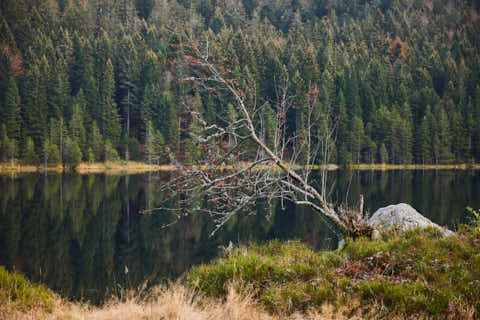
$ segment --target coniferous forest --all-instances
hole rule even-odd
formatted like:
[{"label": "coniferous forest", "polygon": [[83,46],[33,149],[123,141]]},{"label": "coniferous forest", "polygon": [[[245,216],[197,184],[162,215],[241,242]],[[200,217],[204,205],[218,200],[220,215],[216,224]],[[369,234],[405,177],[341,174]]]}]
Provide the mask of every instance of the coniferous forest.
[{"label": "coniferous forest", "polygon": [[336,129],[332,162],[340,164],[362,163],[425,164],[480,163],[480,1],[453,0],[243,0],[3,0],[0,5],[0,161],[18,161],[25,164],[50,165],[123,159],[165,164],[170,161],[165,150],[176,154],[187,164],[203,153],[189,138],[188,132],[197,130],[198,123],[186,115],[185,107],[192,104],[210,121],[222,126],[227,118],[234,117],[233,98],[220,92],[199,91],[182,81],[185,71],[183,44],[191,38],[209,38],[217,66],[228,68],[249,99],[256,99],[269,104],[265,114],[266,140],[278,99],[278,82],[288,78],[288,89],[296,106],[287,113],[288,131],[293,133],[304,128],[304,107],[310,95],[315,94],[318,112],[327,112]]}]

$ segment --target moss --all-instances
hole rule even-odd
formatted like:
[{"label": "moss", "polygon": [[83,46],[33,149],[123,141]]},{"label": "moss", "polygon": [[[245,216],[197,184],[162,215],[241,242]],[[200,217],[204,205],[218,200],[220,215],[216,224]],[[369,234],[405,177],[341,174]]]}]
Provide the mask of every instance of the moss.
[{"label": "moss", "polygon": [[2,266],[0,266],[0,305],[6,306],[9,305],[14,305],[15,308],[22,311],[27,311],[33,309],[41,309],[46,312],[52,312],[55,295],[50,290],[43,286],[30,283],[23,275],[9,272]]},{"label": "moss", "polygon": [[[291,313],[312,308],[320,308],[323,303],[328,302],[339,307],[345,307],[354,313],[356,308],[369,312],[376,310],[390,314],[438,318],[444,318],[446,314],[455,315],[456,306],[462,306],[474,312],[479,317],[480,303],[480,234],[476,226],[462,226],[455,236],[445,238],[438,230],[431,228],[410,230],[402,233],[397,230],[388,230],[381,235],[381,240],[373,241],[367,238],[347,241],[344,247],[336,251],[316,252],[304,244],[295,241],[283,242],[275,241],[262,245],[253,244],[245,248],[240,248],[231,252],[224,258],[207,265],[194,268],[188,277],[188,281],[197,285],[200,290],[220,297],[225,294],[225,288],[228,282],[240,283],[239,289],[254,290],[256,297],[273,313]],[[352,301],[361,302],[355,306]]]}]

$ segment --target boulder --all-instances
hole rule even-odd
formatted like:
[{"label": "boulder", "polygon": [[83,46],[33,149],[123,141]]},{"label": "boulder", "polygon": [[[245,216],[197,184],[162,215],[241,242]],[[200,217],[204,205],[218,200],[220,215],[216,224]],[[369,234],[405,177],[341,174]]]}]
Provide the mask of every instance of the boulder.
[{"label": "boulder", "polygon": [[447,236],[453,234],[453,232],[434,223],[432,221],[425,217],[408,204],[402,203],[395,205],[391,205],[377,210],[370,218],[368,222],[374,229],[384,228],[397,227],[403,230],[418,227],[424,228],[432,226],[439,229]]}]

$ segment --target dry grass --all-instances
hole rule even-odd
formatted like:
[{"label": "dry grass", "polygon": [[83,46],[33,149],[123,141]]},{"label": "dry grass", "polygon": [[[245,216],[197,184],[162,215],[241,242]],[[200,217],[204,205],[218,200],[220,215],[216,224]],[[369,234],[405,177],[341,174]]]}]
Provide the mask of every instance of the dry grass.
[{"label": "dry grass", "polygon": [[480,169],[480,164],[450,164],[442,165],[424,164],[426,165],[418,164],[399,165],[389,164],[351,164],[346,167],[353,170],[378,170],[382,171],[387,170],[469,170],[473,169],[476,170]]},{"label": "dry grass", "polygon": [[107,162],[85,163],[80,163],[75,169],[78,173],[83,174],[93,174],[97,173],[116,174],[127,174],[142,173],[152,171],[168,171],[175,170],[175,166],[169,165],[150,165],[145,163],[132,161],[122,161],[118,162]]},{"label": "dry grass", "polygon": [[192,289],[176,283],[168,288],[157,288],[152,291],[147,299],[141,299],[137,293],[130,293],[121,298],[113,299],[100,308],[91,306],[87,304],[71,303],[58,299],[55,303],[53,311],[50,313],[42,309],[22,310],[11,304],[0,305],[0,319],[11,320],[49,319],[80,320],[131,320],[141,319],[170,320],[305,320],[362,319],[358,316],[347,316],[333,307],[328,305],[324,306],[321,311],[315,310],[310,310],[305,313],[297,313],[290,315],[271,315],[257,303],[251,295],[239,294],[231,285],[224,300],[215,299],[198,294]]},{"label": "dry grass", "polygon": [[0,174],[7,174],[26,173],[30,173],[40,171],[50,171],[60,173],[63,171],[63,166],[59,165],[55,167],[47,168],[42,167],[44,166],[22,165],[18,163],[14,163],[12,166],[11,163],[0,163]]},{"label": "dry grass", "polygon": [[57,311],[50,318],[56,319],[90,319],[95,320],[124,319],[146,319],[179,320],[267,320],[282,319],[289,320],[344,319],[344,316],[336,317],[331,307],[325,307],[323,313],[312,311],[305,314],[296,314],[289,316],[271,315],[255,302],[251,295],[241,295],[231,286],[224,301],[218,300],[197,294],[191,289],[179,284],[175,284],[169,288],[160,288],[151,292],[151,297],[145,300],[141,300],[134,294],[126,298],[113,300],[101,308],[95,308],[74,304]]},{"label": "dry grass", "polygon": [[[99,162],[91,163],[81,162],[74,170],[81,174],[97,174],[102,173],[114,175],[119,174],[134,174],[155,171],[174,171],[179,169],[173,165],[150,165],[145,163],[132,161],[120,161],[116,162]],[[439,165],[420,165],[416,164],[404,165],[380,164],[353,164],[346,167],[352,170],[381,170],[379,171],[391,170],[480,170],[480,164],[461,164]],[[61,165],[49,168],[44,168],[43,166],[21,165],[16,162],[13,166],[9,163],[0,163],[0,174],[10,174],[40,172],[45,172],[43,171],[62,173],[64,169]],[[220,165],[202,166],[192,166],[192,168],[203,170],[232,170],[246,167],[252,163],[249,162],[241,162],[236,165],[230,165],[224,166]],[[324,166],[318,165],[310,165],[309,168],[313,170],[319,170],[324,168],[330,171],[339,169],[340,167],[334,164],[329,164]],[[272,170],[272,165],[257,165],[254,170]],[[295,170],[301,170],[306,168],[306,166],[290,164],[286,165]]]}]

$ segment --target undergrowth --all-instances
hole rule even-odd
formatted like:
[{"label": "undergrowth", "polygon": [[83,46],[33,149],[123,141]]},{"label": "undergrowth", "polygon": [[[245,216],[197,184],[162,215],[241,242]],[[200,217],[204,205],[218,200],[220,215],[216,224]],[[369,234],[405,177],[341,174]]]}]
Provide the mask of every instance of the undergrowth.
[{"label": "undergrowth", "polygon": [[43,286],[30,283],[23,275],[9,272],[2,266],[0,266],[0,313],[5,312],[4,308],[8,308],[12,310],[27,312],[31,310],[51,312],[54,306],[55,296],[49,289]]},{"label": "undergrowth", "polygon": [[296,312],[306,312],[312,308],[321,309],[322,305],[329,304],[340,310],[348,310],[353,314],[363,313],[371,315],[373,309],[376,316],[388,318],[392,316],[431,318],[480,318],[480,218],[471,225],[461,227],[455,236],[445,237],[437,228],[415,229],[404,232],[391,230],[383,232],[379,241],[363,238],[348,242],[337,251],[317,252],[302,243],[295,241],[282,242],[274,241],[261,245],[253,244],[224,253],[225,257],[210,264],[195,267],[187,277],[187,281],[206,294],[220,298],[224,297],[228,286],[234,284],[238,292],[254,292],[257,299],[266,309],[275,314],[290,314]]}]

